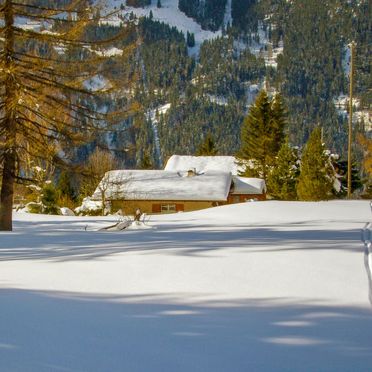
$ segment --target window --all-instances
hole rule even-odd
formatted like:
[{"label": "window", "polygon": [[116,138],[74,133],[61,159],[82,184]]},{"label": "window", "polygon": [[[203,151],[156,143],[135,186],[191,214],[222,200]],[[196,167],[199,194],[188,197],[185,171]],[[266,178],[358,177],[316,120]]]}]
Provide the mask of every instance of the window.
[{"label": "window", "polygon": [[162,204],[161,207],[161,213],[169,213],[176,212],[176,205],[174,204]]}]

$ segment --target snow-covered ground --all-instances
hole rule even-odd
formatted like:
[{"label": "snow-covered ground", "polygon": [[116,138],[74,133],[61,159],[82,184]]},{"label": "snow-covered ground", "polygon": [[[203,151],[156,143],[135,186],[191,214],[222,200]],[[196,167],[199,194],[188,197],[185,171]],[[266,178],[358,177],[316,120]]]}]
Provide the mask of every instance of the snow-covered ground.
[{"label": "snow-covered ground", "polygon": [[67,217],[15,214],[15,232],[0,234],[0,371],[180,371],[372,371],[372,309],[368,299],[369,284],[364,262],[364,249],[360,239],[360,229],[372,218],[368,202],[358,201],[337,201],[317,203],[283,202],[268,201],[233,205],[195,212],[151,217],[149,224],[154,228],[114,232],[95,231],[97,227],[109,224],[115,217]]}]

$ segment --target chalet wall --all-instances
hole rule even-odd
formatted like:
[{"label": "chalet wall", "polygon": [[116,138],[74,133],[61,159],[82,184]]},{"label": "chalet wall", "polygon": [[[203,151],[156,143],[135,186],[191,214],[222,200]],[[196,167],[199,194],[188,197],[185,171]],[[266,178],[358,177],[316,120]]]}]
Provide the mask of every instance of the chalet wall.
[{"label": "chalet wall", "polygon": [[262,200],[266,200],[266,194],[230,194],[227,201],[222,201],[218,202],[214,201],[173,201],[151,200],[117,200],[111,202],[111,209],[113,213],[121,209],[124,214],[132,215],[138,207],[144,213],[149,214],[174,213],[184,211],[186,212],[208,208],[220,205],[239,203],[245,202],[251,199]]},{"label": "chalet wall", "polygon": [[134,213],[137,208],[140,208],[142,212],[148,214],[169,213],[173,213],[183,211],[187,212],[197,210],[208,208],[219,205],[223,205],[227,203],[224,201],[219,202],[211,201],[160,201],[156,200],[152,201],[132,200],[119,200],[111,202],[111,208],[113,213],[121,209],[125,215],[126,214],[130,215]]},{"label": "chalet wall", "polygon": [[229,194],[227,203],[229,204],[240,203],[248,201],[252,199],[256,199],[257,200],[262,201],[266,200],[266,195],[265,193],[263,194]]}]

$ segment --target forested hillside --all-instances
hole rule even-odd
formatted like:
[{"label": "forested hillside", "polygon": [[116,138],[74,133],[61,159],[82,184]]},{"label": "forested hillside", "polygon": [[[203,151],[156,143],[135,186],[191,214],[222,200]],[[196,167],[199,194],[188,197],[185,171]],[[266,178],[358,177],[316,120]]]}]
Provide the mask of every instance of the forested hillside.
[{"label": "forested hillside", "polygon": [[[212,136],[219,154],[235,154],[240,145],[240,133],[242,122],[258,92],[265,87],[270,95],[280,91],[287,108],[289,125],[287,130],[291,144],[302,146],[315,126],[323,127],[323,139],[330,150],[345,156],[347,133],[347,98],[340,104],[340,97],[348,95],[348,61],[350,56],[348,45],[352,40],[356,42],[355,78],[356,132],[368,129],[368,112],[371,108],[371,39],[372,31],[368,0],[332,0],[325,2],[314,0],[249,0],[245,1],[235,0],[109,0],[109,9],[117,12],[108,23],[100,22],[87,30],[96,38],[107,39],[129,21],[136,25],[136,33],[129,39],[116,39],[109,50],[103,51],[107,57],[94,83],[102,88],[106,84],[112,91],[109,98],[94,98],[90,104],[99,110],[117,112],[131,103],[132,113],[113,128],[97,135],[73,153],[74,163],[84,162],[97,146],[110,149],[123,167],[140,167],[146,157],[154,167],[160,167],[172,153],[194,154],[208,135]],[[175,11],[209,32],[208,37],[199,39],[193,28],[184,22],[179,26],[174,24],[177,17],[170,16]],[[129,44],[136,45],[128,61],[121,58],[120,54]]]}]

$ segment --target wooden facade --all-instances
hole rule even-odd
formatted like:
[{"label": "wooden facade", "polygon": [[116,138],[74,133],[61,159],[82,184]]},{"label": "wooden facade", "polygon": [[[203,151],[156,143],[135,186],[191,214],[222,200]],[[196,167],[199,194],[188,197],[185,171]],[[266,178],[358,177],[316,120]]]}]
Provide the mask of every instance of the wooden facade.
[{"label": "wooden facade", "polygon": [[246,202],[252,199],[262,201],[266,200],[266,194],[229,194],[228,199],[220,201],[207,201],[189,200],[185,201],[179,200],[175,201],[163,200],[115,200],[111,201],[111,209],[113,213],[121,209],[126,214],[132,214],[139,207],[143,213],[150,214],[160,214],[169,213],[186,212],[204,209],[217,206]]},{"label": "wooden facade", "polygon": [[255,200],[262,201],[266,200],[266,193],[262,193],[264,194],[229,194],[227,202],[227,204],[231,204],[240,203],[252,200],[252,199]]},{"label": "wooden facade", "polygon": [[193,211],[227,204],[227,201],[196,201],[198,200],[190,201],[168,201],[156,200],[115,200],[111,202],[111,212],[117,212],[120,208],[124,214],[133,214],[138,207],[143,213],[150,214],[158,214],[167,213],[186,212]]}]

